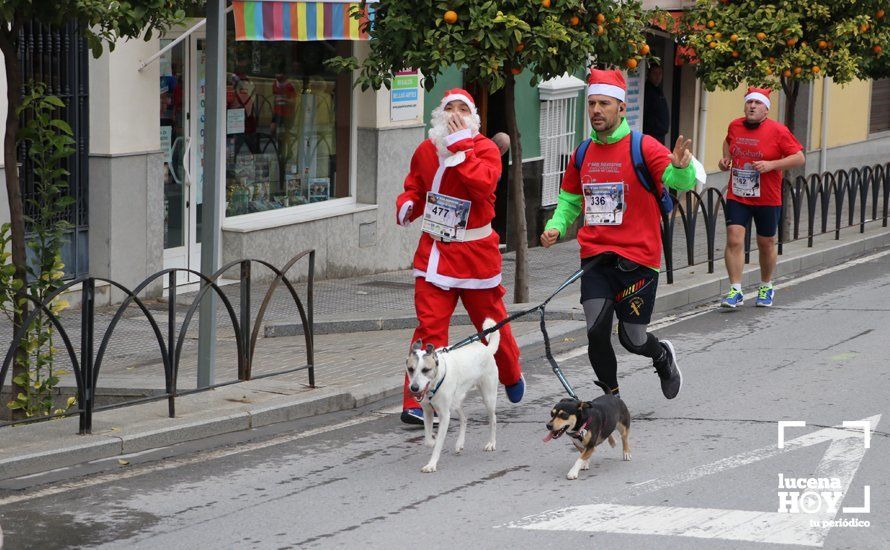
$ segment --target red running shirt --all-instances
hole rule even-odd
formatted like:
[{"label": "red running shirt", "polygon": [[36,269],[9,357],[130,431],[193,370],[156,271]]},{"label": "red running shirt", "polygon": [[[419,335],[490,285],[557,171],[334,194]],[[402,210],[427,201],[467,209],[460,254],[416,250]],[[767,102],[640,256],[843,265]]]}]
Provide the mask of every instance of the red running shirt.
[{"label": "red running shirt", "polygon": [[[777,170],[757,175],[752,163],[759,160],[779,160],[801,151],[803,147],[785,125],[768,118],[763,121],[757,128],[751,129],[745,126],[743,117],[733,120],[729,125],[726,140],[732,160],[732,167],[726,196],[743,204],[763,206],[782,206],[781,180],[783,171]],[[759,188],[748,195],[759,194],[759,196],[751,196],[737,195],[734,191],[734,184],[745,182],[744,189],[752,190],[758,186],[756,181],[759,177]],[[734,177],[740,181],[734,183]]]}]

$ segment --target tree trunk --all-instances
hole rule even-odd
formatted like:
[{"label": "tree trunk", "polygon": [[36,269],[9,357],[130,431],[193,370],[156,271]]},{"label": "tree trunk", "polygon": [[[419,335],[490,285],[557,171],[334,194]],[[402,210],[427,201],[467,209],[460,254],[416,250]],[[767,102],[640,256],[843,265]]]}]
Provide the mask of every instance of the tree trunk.
[{"label": "tree trunk", "polygon": [[[3,154],[8,201],[10,214],[12,255],[12,262],[16,269],[15,278],[26,283],[26,261],[25,228],[22,196],[18,173],[16,144],[19,122],[17,111],[21,101],[22,88],[21,71],[16,49],[16,40],[20,25],[14,22],[9,30],[0,27],[0,51],[4,56],[7,87],[7,103],[8,107],[3,148]],[[10,380],[21,374],[26,372],[27,368],[21,358],[21,350],[15,356]],[[22,322],[28,311],[28,301],[14,315],[13,329],[16,333],[22,326]],[[21,302],[28,288],[24,284],[14,298],[17,303]],[[21,411],[10,411],[10,419],[19,419],[25,417]],[[18,393],[26,389],[12,383],[13,392]]]},{"label": "tree trunk", "polygon": [[528,244],[522,164],[522,157],[521,138],[516,119],[515,98],[515,79],[508,65],[506,72],[506,81],[504,98],[506,103],[506,121],[508,133],[510,137],[511,161],[509,184],[509,201],[512,206],[514,227],[516,235],[516,249],[514,289],[514,303],[525,303],[529,301],[528,286],[528,262],[527,258]]}]

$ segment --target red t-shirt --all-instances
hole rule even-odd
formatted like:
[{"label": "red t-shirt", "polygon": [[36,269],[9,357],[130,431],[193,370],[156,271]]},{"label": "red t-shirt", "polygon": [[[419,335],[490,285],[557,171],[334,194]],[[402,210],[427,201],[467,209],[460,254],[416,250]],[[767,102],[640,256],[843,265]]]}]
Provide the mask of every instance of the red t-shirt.
[{"label": "red t-shirt", "polygon": [[[578,240],[581,246],[581,257],[585,258],[606,252],[613,252],[636,263],[657,269],[660,265],[662,252],[660,208],[653,194],[640,183],[633,168],[630,147],[630,134],[615,143],[609,144],[591,143],[587,150],[579,172],[574,165],[574,153],[570,159],[560,187],[570,193],[582,196],[581,216],[584,216],[584,183],[622,183],[624,188],[622,221],[620,225],[585,225],[578,230]],[[648,168],[660,192],[663,174],[670,162],[670,150],[650,136],[643,136],[642,151]]]},{"label": "red t-shirt", "polygon": [[802,146],[786,126],[767,117],[757,128],[751,129],[744,125],[744,117],[733,120],[729,125],[726,140],[732,160],[732,167],[726,196],[743,204],[763,206],[782,206],[781,184],[782,180],[782,170],[776,170],[760,174],[754,169],[752,163],[759,160],[778,160],[794,154],[802,150]]}]

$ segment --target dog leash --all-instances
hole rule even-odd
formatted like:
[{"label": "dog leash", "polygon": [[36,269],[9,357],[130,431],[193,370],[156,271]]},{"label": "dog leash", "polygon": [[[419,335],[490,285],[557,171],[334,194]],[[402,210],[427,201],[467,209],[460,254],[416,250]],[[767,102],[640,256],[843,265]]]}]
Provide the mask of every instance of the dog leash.
[{"label": "dog leash", "polygon": [[575,272],[567,279],[546,299],[540,304],[529,309],[512,314],[488,329],[478,332],[450,346],[445,347],[442,351],[446,352],[457,349],[478,341],[482,338],[498,330],[506,324],[516,319],[530,314],[536,311],[540,311],[540,329],[543,335],[545,355],[553,371],[569,395],[573,398],[577,399],[576,393],[562,372],[551,351],[549,336],[546,329],[545,318],[545,307],[559,293],[578,279],[598,261],[590,261]]}]

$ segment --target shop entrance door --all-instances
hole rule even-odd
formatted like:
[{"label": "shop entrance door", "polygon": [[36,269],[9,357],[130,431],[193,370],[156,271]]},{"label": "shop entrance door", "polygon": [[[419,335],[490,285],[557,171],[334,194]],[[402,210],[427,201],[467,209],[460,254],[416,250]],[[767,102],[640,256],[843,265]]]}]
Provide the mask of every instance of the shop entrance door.
[{"label": "shop entrance door", "polygon": [[[161,148],[165,155],[163,172],[164,204],[164,268],[185,268],[200,271],[201,244],[203,168],[205,105],[205,36],[196,32],[184,39],[169,50],[160,59],[160,136]],[[198,278],[194,275],[182,272],[177,276],[177,284],[197,282]],[[161,47],[168,46],[176,37],[161,40]]]}]

